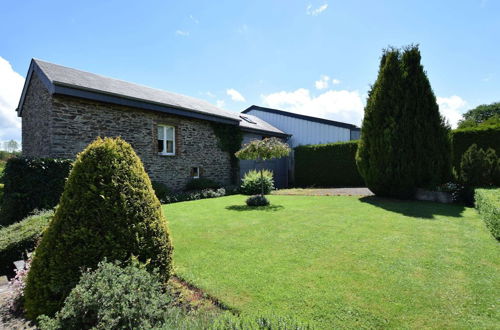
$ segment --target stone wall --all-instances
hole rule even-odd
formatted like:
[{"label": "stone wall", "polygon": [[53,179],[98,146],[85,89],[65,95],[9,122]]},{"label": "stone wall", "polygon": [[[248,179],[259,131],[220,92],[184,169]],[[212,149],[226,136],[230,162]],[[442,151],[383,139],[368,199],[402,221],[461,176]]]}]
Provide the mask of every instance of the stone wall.
[{"label": "stone wall", "polygon": [[[25,118],[30,121],[40,116],[46,117],[48,112],[50,118],[49,123],[43,125],[50,127],[47,131],[50,135],[48,152],[34,153],[30,146],[25,153],[30,156],[47,156],[57,158],[73,158],[98,136],[116,137],[120,136],[132,145],[144,164],[145,168],[152,180],[162,182],[174,190],[181,190],[189,180],[192,167],[200,167],[202,176],[216,181],[223,185],[230,184],[231,171],[229,154],[220,150],[218,146],[217,139],[209,122],[156,112],[59,95],[54,95],[48,109],[41,107],[23,113],[23,149],[27,146],[44,144],[39,139],[36,127],[29,127],[25,137],[25,129],[24,124]],[[175,126],[176,138],[175,144],[176,150],[175,155],[171,156],[159,155],[157,151],[157,127],[161,124]],[[48,140],[44,135],[43,139]]]},{"label": "stone wall", "polygon": [[29,157],[50,157],[51,135],[50,118],[51,114],[51,96],[43,84],[37,76],[33,74],[29,83],[22,112],[22,154]]}]

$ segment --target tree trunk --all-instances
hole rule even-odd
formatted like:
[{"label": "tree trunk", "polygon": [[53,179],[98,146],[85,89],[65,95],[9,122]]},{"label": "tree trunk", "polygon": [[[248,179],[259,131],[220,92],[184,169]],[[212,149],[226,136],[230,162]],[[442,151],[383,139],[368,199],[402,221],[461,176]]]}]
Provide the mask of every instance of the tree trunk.
[{"label": "tree trunk", "polygon": [[264,184],[263,169],[260,170],[261,178],[261,196],[264,196]]}]

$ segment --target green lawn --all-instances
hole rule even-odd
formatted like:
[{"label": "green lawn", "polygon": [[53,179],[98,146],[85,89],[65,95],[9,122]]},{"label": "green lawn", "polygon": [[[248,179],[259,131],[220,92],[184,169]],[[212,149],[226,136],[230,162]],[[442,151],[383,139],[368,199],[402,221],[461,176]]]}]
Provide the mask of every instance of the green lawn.
[{"label": "green lawn", "polygon": [[403,202],[367,197],[363,198],[346,196],[269,196],[273,206],[253,211],[244,206],[245,196],[236,196],[164,205],[164,211],[169,223],[175,248],[174,261],[177,274],[233,308],[246,313],[272,312],[281,315],[288,314],[326,328],[333,326],[349,327],[436,328],[496,328],[500,323],[500,309],[498,295],[500,291],[500,245],[490,234],[474,209],[459,206],[420,202]]}]

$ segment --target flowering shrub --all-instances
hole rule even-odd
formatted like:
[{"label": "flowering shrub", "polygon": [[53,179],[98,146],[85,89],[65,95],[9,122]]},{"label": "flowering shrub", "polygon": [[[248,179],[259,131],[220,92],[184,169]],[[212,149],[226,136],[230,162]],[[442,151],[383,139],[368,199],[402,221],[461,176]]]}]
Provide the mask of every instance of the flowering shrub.
[{"label": "flowering shrub", "polygon": [[19,312],[23,305],[24,291],[26,285],[26,281],[27,275],[31,265],[31,257],[26,260],[22,269],[16,269],[15,271],[16,275],[9,281],[9,286],[13,289],[9,297],[9,307],[14,313]]},{"label": "flowering shrub", "polygon": [[252,170],[248,171],[244,176],[242,180],[241,188],[241,192],[246,195],[252,195],[259,194],[263,193],[265,195],[270,193],[274,188],[273,172],[266,169],[260,171]]}]

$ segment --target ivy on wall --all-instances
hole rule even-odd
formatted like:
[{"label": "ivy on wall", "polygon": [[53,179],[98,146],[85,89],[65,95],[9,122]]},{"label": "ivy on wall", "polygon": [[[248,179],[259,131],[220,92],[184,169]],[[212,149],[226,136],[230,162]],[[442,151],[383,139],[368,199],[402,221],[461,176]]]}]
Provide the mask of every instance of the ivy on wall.
[{"label": "ivy on wall", "polygon": [[218,140],[218,145],[221,150],[229,153],[230,157],[231,165],[232,175],[231,175],[233,183],[237,183],[238,174],[239,168],[239,161],[234,154],[241,148],[241,146],[243,139],[243,135],[239,127],[234,125],[221,124],[217,123],[212,123],[212,127],[216,136]]}]

